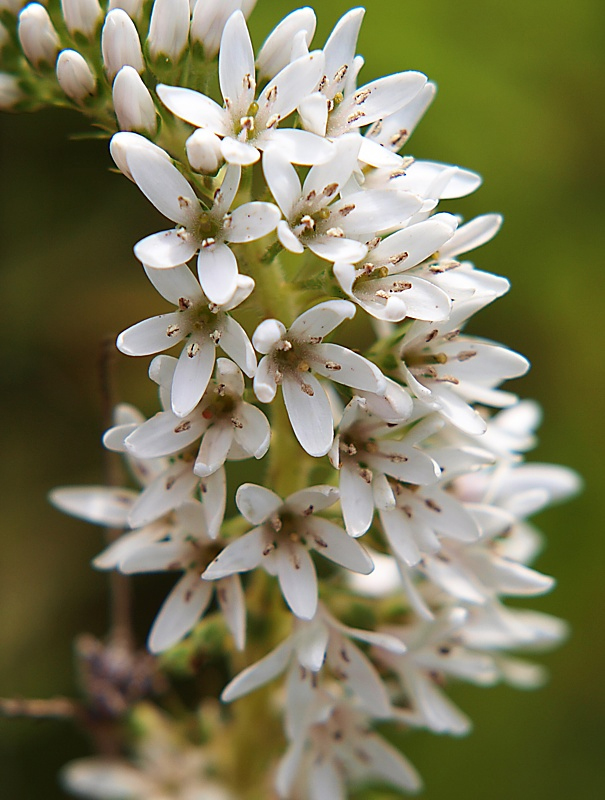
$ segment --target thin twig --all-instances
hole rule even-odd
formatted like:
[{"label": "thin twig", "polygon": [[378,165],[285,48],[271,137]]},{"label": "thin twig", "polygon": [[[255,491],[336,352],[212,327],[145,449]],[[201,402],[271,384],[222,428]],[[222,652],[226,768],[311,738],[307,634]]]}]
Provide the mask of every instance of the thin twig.
[{"label": "thin twig", "polygon": [[0,698],[0,717],[17,718],[48,719],[56,719],[60,718],[71,719],[77,716],[81,710],[79,704],[69,698],[57,697],[56,698],[42,699]]},{"label": "thin twig", "polygon": [[[109,574],[110,622],[109,641],[131,649],[135,646],[132,628],[132,592],[130,578],[112,570]],[[115,355],[114,339],[107,338],[102,344],[99,362],[99,378],[102,407],[102,415],[104,430],[111,426],[117,394],[115,383],[115,371],[113,363]],[[120,459],[118,455],[106,449],[104,459],[106,485],[111,486],[121,486],[125,482]],[[109,544],[116,540],[123,532],[119,529],[107,528],[105,541]]]}]

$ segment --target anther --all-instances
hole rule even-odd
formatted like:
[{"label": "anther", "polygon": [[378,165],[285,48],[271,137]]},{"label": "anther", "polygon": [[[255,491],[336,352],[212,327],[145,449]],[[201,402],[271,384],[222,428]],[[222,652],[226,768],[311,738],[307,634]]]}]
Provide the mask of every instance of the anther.
[{"label": "anther", "polygon": [[188,346],[186,351],[189,358],[193,358],[199,353],[200,349],[199,345],[195,342],[191,342]]}]

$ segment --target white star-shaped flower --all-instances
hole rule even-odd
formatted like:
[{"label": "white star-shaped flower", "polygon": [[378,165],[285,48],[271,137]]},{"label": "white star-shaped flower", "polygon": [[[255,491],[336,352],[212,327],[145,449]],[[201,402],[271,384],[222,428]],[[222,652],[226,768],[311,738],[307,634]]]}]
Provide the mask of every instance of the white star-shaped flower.
[{"label": "white star-shaped flower", "polygon": [[378,368],[365,358],[337,344],[323,343],[323,338],[338,326],[343,320],[354,316],[355,306],[347,300],[333,300],[318,304],[298,317],[287,330],[281,322],[274,319],[266,320],[259,325],[253,336],[253,343],[258,352],[265,354],[259,364],[254,381],[254,389],[259,401],[269,404],[274,398],[279,384],[282,388],[283,397],[294,432],[302,447],[311,455],[317,457],[324,455],[329,451],[333,440],[333,416],[328,396],[314,374],[354,388],[384,395],[387,388],[386,380]]},{"label": "white star-shaped flower", "polygon": [[236,258],[228,245],[246,243],[259,239],[275,230],[280,217],[278,208],[270,203],[254,201],[230,210],[239,187],[241,171],[237,166],[226,167],[222,184],[211,201],[206,199],[204,207],[194,190],[169,159],[151,148],[141,147],[135,142],[126,152],[126,162],[131,176],[143,193],[159,211],[178,225],[176,229],[157,233],[140,240],[135,247],[135,255],[144,264],[157,269],[171,268],[185,264],[198,252],[197,267],[201,286],[210,301],[219,305],[229,302],[237,289],[238,266]]},{"label": "white star-shaped flower", "polygon": [[254,281],[247,276],[236,275],[236,288],[230,300],[222,305],[210,301],[187,266],[182,265],[169,270],[146,269],[148,277],[162,296],[178,307],[177,311],[150,318],[132,326],[118,336],[117,347],[121,352],[135,356],[151,355],[168,349],[182,341],[186,342],[175,369],[171,390],[171,408],[177,416],[186,417],[198,404],[207,386],[214,369],[216,350],[219,345],[238,365],[248,377],[253,377],[256,369],[256,356],[247,335],[241,325],[227,313],[244,301],[254,289]]},{"label": "white star-shaped flower", "polygon": [[[217,363],[216,377],[209,385],[199,405],[185,417],[178,417],[169,409],[158,413],[127,436],[125,444],[128,451],[140,460],[176,454],[202,439],[193,469],[194,473],[201,477],[207,477],[217,471],[227,460],[253,457],[260,458],[268,451],[270,436],[270,425],[261,410],[243,400],[244,380],[241,371],[232,361],[220,358]],[[170,374],[163,377],[170,384]]]},{"label": "white star-shaped flower", "polygon": [[285,218],[278,225],[278,236],[282,245],[291,252],[302,253],[305,247],[321,258],[331,261],[357,262],[365,256],[368,248],[365,243],[379,234],[404,226],[407,220],[421,208],[421,201],[412,194],[383,191],[357,191],[337,199],[354,172],[358,169],[359,137],[350,134],[340,137],[334,144],[332,157],[326,163],[313,167],[307,175],[302,186],[296,170],[276,147],[268,150],[263,160],[264,173],[268,185]]},{"label": "white star-shaped flower", "polygon": [[236,503],[241,513],[256,528],[229,544],[209,566],[202,577],[206,580],[216,580],[261,566],[270,574],[277,576],[285,599],[295,615],[302,619],[312,619],[316,612],[318,600],[317,574],[308,550],[315,550],[323,556],[345,568],[356,572],[367,573],[372,571],[373,565],[365,550],[339,527],[328,520],[314,515],[336,503],[339,491],[332,486],[315,486],[296,492],[283,500],[271,490],[252,484],[243,484],[236,492]]},{"label": "white star-shaped flower", "polygon": [[331,143],[305,130],[279,127],[280,122],[288,117],[305,97],[312,92],[323,74],[323,56],[320,52],[305,54],[285,66],[265,87],[257,99],[254,52],[245,19],[241,11],[235,11],[227,21],[222,36],[219,57],[219,82],[225,109],[203,94],[187,88],[163,85],[157,87],[158,96],[170,111],[196,127],[208,129],[221,138],[221,152],[226,162],[243,166],[252,164],[259,160],[261,152],[271,145],[276,145],[291,163],[308,164],[323,163],[330,155]]}]

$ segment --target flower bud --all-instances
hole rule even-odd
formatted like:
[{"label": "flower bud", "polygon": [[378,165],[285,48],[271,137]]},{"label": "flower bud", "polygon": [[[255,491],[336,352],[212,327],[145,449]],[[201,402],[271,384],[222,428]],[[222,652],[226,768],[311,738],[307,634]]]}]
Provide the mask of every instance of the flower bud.
[{"label": "flower bud", "polygon": [[66,95],[78,103],[95,93],[96,80],[86,61],[76,50],[66,49],[59,54],[56,65],[56,71],[58,82]]},{"label": "flower bud", "polygon": [[122,9],[133,19],[139,19],[142,12],[144,0],[110,0],[108,7],[108,11],[116,9]]},{"label": "flower bud", "polygon": [[218,53],[223,30],[228,19],[234,11],[241,10],[242,0],[207,0],[203,2],[197,2],[194,8],[191,24],[191,35],[192,41],[199,42],[204,47],[204,54],[207,59],[213,59]]},{"label": "flower bud", "polygon": [[161,57],[169,58],[173,62],[178,61],[188,42],[190,18],[189,0],[155,0],[152,12],[147,42],[152,59],[156,60]]},{"label": "flower bud", "polygon": [[72,36],[79,32],[89,38],[93,36],[102,17],[103,13],[98,0],[61,0],[62,12],[68,30]]},{"label": "flower bud", "polygon": [[19,40],[24,53],[31,63],[36,66],[43,62],[54,65],[60,46],[59,38],[46,9],[40,3],[31,3],[22,10],[19,16],[18,29]]},{"label": "flower bud", "polygon": [[151,95],[136,70],[128,65],[121,68],[114,81],[113,88],[113,102],[115,111],[121,130],[139,130],[154,134],[157,128],[156,109]]},{"label": "flower bud", "polygon": [[144,61],[137,29],[132,20],[124,10],[117,9],[111,11],[107,16],[103,27],[101,40],[103,60],[109,79],[112,80],[122,67],[128,65],[132,67],[140,74],[144,69]]},{"label": "flower bud", "polygon": [[256,4],[257,0],[242,0],[241,5],[241,9],[245,17],[248,18],[252,12]]},{"label": "flower bud", "polygon": [[134,182],[134,179],[128,167],[127,160],[128,154],[135,148],[147,148],[164,157],[167,161],[171,161],[169,155],[162,149],[144,137],[136,133],[123,131],[115,134],[110,141],[110,153],[118,169],[128,178]]},{"label": "flower bud", "polygon": [[7,73],[0,73],[0,110],[10,110],[22,99],[23,95],[16,77]]},{"label": "flower bud", "polygon": [[220,145],[220,139],[213,133],[205,129],[198,129],[187,140],[186,145],[187,157],[192,168],[197,171],[208,174],[215,174],[223,160]]},{"label": "flower bud", "polygon": [[16,16],[24,5],[26,4],[27,0],[0,0],[0,12],[5,11],[11,12],[12,14]]}]

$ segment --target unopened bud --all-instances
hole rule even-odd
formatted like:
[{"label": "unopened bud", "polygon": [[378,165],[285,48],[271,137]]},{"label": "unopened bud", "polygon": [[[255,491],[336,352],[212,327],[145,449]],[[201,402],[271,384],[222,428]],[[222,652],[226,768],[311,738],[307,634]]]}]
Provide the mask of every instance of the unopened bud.
[{"label": "unopened bud", "polygon": [[186,143],[187,157],[192,168],[197,171],[208,174],[216,174],[223,160],[221,152],[219,137],[210,131],[203,129],[197,129],[189,138]]},{"label": "unopened bud", "polygon": [[0,12],[7,11],[11,13],[16,16],[25,4],[26,4],[27,0],[0,0]]},{"label": "unopened bud", "polygon": [[43,61],[53,66],[60,48],[60,41],[47,11],[40,3],[29,3],[19,15],[18,34],[21,46],[27,58],[35,66],[39,66]]},{"label": "unopened bud", "polygon": [[22,99],[23,95],[16,77],[7,73],[0,73],[0,110],[10,110]]},{"label": "unopened bud", "polygon": [[56,72],[58,81],[65,94],[76,102],[80,102],[95,93],[96,80],[88,64],[81,54],[74,50],[66,49],[59,54],[56,65]]},{"label": "unopened bud", "polygon": [[69,32],[72,36],[79,32],[90,39],[93,36],[102,17],[103,13],[98,0],[61,0],[61,5],[64,19]]},{"label": "unopened bud", "polygon": [[130,66],[125,66],[117,73],[113,86],[113,104],[120,128],[127,131],[144,131],[153,135],[157,128],[156,109],[151,95],[136,70]]},{"label": "unopened bud", "polygon": [[292,12],[281,21],[269,36],[263,45],[258,55],[257,64],[259,76],[272,78],[289,63],[291,55],[293,43],[298,33],[304,30],[304,36],[307,46],[311,43],[316,28],[316,19],[314,11],[307,7]]},{"label": "unopened bud", "polygon": [[197,2],[194,9],[191,24],[191,35],[192,41],[198,42],[204,47],[204,54],[207,59],[213,59],[218,54],[223,30],[228,19],[234,11],[241,10],[243,0],[207,0],[203,2]]},{"label": "unopened bud", "polygon": [[122,9],[133,19],[139,19],[142,12],[144,0],[110,0],[108,7],[108,11],[116,9]]},{"label": "unopened bud", "polygon": [[152,59],[156,60],[162,57],[167,58],[174,62],[178,61],[188,43],[190,19],[190,11],[189,0],[155,0],[152,12],[147,42]]},{"label": "unopened bud", "polygon": [[170,156],[162,149],[146,138],[136,133],[130,132],[119,132],[114,135],[110,142],[110,153],[118,169],[128,178],[133,181],[134,180],[127,163],[128,154],[137,148],[146,148],[153,151],[170,161]]},{"label": "unopened bud", "polygon": [[140,74],[144,69],[144,61],[137,29],[129,15],[121,9],[111,10],[107,16],[103,27],[101,40],[104,65],[110,80],[117,74],[122,67],[127,65],[132,67]]}]

